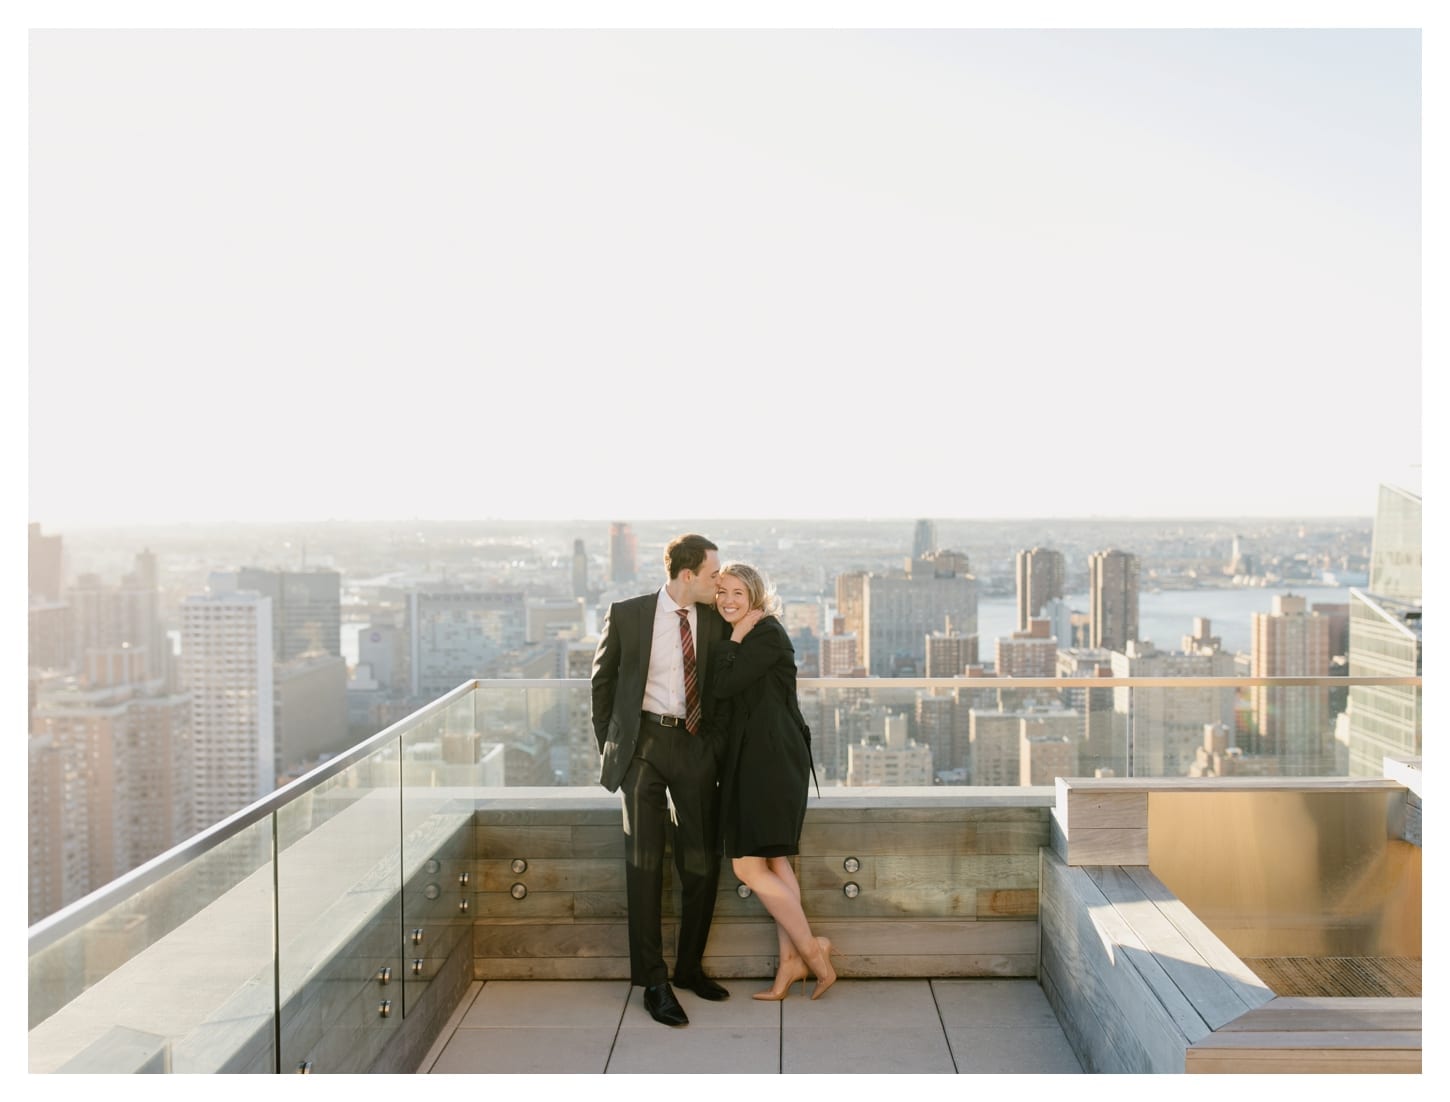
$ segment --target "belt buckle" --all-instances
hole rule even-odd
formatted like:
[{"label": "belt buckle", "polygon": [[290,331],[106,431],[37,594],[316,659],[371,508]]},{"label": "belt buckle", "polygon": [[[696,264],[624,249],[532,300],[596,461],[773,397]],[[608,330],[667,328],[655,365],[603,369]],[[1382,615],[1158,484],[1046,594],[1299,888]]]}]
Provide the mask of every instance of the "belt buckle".
[{"label": "belt buckle", "polygon": [[677,727],[681,726],[681,721],[679,717],[668,715],[660,715],[660,725],[667,727]]}]

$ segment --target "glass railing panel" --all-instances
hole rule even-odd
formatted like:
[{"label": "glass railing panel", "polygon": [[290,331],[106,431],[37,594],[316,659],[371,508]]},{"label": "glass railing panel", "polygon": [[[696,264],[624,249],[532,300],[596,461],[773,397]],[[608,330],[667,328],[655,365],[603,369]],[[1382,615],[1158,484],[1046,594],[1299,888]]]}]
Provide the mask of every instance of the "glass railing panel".
[{"label": "glass railing panel", "polygon": [[282,806],[277,813],[277,931],[280,1004],[281,1066],[282,1071],[366,1072],[403,1020],[398,978],[402,972],[399,752],[397,740],[389,740],[374,752]]},{"label": "glass railing panel", "polygon": [[458,947],[468,939],[475,907],[474,828],[475,795],[496,763],[488,758],[491,752],[501,760],[499,747],[484,750],[474,722],[475,693],[471,692],[424,718],[401,736],[404,894],[403,898],[402,991],[405,1016],[418,1006],[431,982]]},{"label": "glass railing panel", "polygon": [[186,1073],[275,1071],[272,819],[264,818],[30,954],[29,1065],[32,1072],[77,1071],[106,1072],[163,1071]]},{"label": "glass railing panel", "polygon": [[599,761],[589,717],[590,695],[588,683],[579,681],[535,682],[492,681],[481,685],[476,710],[481,753],[484,763],[482,787],[589,785],[597,782]]},{"label": "glass railing panel", "polygon": [[[1306,683],[1264,685],[1243,677],[1141,679],[1038,678],[868,679],[803,679],[798,682],[799,705],[810,728],[817,776],[821,786],[1050,785],[1057,776],[1181,777],[1227,775],[1326,776],[1381,775],[1384,754],[1410,755],[1419,738],[1419,688],[1395,685],[1349,688],[1342,676],[1295,680]],[[589,683],[576,679],[555,685],[480,682],[476,707],[481,754],[496,765],[480,769],[484,787],[559,784],[586,787],[596,785],[599,759],[590,719]]]},{"label": "glass railing panel", "polygon": [[1017,688],[1010,679],[954,679],[893,685],[890,679],[862,679],[860,686],[803,679],[797,687],[802,711],[813,732],[813,750],[820,783],[851,786],[932,785],[1010,786],[1051,784],[1056,776],[1107,776],[1157,778],[1240,775],[1296,777],[1382,776],[1385,755],[1414,756],[1419,745],[1420,688],[1401,685],[1348,687],[1340,677],[1294,679],[1293,683],[1264,683],[1264,678],[1184,678],[1093,684],[1086,679],[1034,680]]}]

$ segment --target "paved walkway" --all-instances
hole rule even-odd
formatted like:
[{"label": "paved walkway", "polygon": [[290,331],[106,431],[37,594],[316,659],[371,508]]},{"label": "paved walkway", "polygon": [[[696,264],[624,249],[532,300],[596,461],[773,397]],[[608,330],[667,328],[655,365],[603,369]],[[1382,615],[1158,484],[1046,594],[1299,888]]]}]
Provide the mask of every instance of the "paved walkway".
[{"label": "paved walkway", "polygon": [[750,999],[766,980],[723,980],[733,997],[721,1003],[706,1002],[686,991],[676,992],[690,1019],[689,1027],[669,1028],[653,1021],[643,1007],[641,993],[623,981],[475,981],[419,1070],[433,1073],[1014,1073],[1079,1073],[1081,1069],[1040,987],[1032,980],[947,979],[943,980],[842,979],[819,1001],[811,1002],[798,984],[784,1004]]}]

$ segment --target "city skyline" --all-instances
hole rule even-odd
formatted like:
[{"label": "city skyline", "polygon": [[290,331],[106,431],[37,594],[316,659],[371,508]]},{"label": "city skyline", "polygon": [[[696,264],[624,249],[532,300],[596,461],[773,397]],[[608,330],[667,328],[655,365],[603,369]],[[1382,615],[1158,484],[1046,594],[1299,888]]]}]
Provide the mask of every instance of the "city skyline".
[{"label": "city skyline", "polygon": [[[1420,491],[1418,416],[1352,417],[1365,388],[1407,414],[1420,410],[1420,38],[1416,30],[1181,30],[213,32],[38,32],[32,39],[30,515],[53,529],[149,522],[615,517],[671,518],[670,481],[715,514],[790,517],[1362,516],[1380,481]],[[619,430],[641,411],[682,413],[700,444],[683,472],[651,435]],[[75,440],[153,474],[116,484],[80,477]],[[836,480],[797,476],[847,440],[851,461]],[[600,457],[621,474],[601,487],[587,476]],[[1230,477],[1251,447],[1254,479]]]},{"label": "city skyline", "polygon": [[[1356,660],[1348,643],[1354,615],[1390,645],[1392,669],[1420,671],[1421,499],[1383,486],[1372,522],[992,523],[918,518],[914,521],[707,525],[728,552],[760,565],[780,591],[810,723],[822,734],[821,781],[838,784],[1038,784],[1053,771],[1126,767],[1155,774],[1275,768],[1276,755],[1294,754],[1314,774],[1366,759],[1369,745],[1418,746],[1418,723],[1386,729],[1371,714],[1343,720],[1345,693],[1319,692],[1324,708],[1289,710],[1300,697],[1191,692],[1168,707],[1090,692],[980,689],[981,677],[1260,675],[1275,661],[1293,676],[1327,676]],[[29,786],[32,921],[204,827],[473,679],[588,679],[600,624],[612,602],[659,584],[670,525],[617,522],[583,527],[569,523],[184,528],[80,535],[30,526]],[[585,698],[544,695],[518,713],[492,708],[477,730],[501,747],[494,781],[510,785],[590,784],[597,769]],[[162,792],[144,820],[123,814],[148,782]],[[924,674],[953,687],[946,696],[892,685]],[[854,682],[838,703],[813,680],[823,675]],[[1142,714],[1130,759],[1123,716]],[[1017,631],[1023,608],[1042,614]],[[1219,732],[1205,750],[1204,723]],[[1262,647],[1264,622],[1279,632]]]}]

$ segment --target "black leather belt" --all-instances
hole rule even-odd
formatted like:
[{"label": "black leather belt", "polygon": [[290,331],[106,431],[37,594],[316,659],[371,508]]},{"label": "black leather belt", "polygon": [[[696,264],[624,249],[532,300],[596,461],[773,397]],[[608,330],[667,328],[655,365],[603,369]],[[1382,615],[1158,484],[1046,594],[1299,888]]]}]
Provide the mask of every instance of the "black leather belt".
[{"label": "black leather belt", "polygon": [[642,711],[641,715],[644,720],[666,727],[684,727],[686,722],[684,717],[669,715],[662,715],[647,711]]}]

